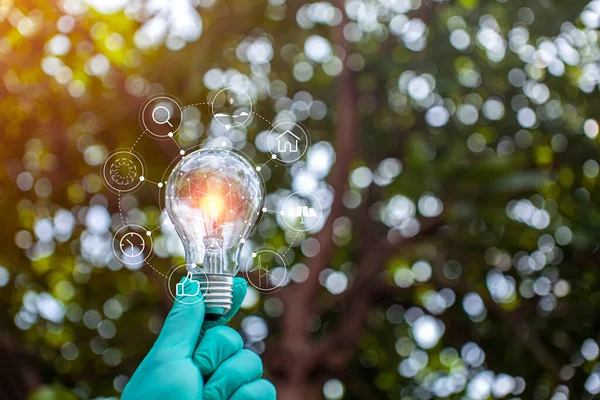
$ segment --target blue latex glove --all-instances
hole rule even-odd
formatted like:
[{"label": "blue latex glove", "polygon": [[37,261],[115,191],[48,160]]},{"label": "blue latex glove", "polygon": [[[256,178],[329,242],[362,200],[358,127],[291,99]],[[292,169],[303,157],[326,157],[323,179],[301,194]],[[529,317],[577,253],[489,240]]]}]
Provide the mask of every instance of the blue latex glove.
[{"label": "blue latex glove", "polygon": [[183,400],[276,400],[276,392],[274,386],[268,381],[260,378],[263,371],[261,358],[249,350],[243,349],[243,339],[234,329],[225,326],[238,311],[247,291],[247,283],[241,278],[236,278],[233,287],[233,304],[231,310],[217,321],[204,321],[205,306],[202,300],[193,306],[186,305],[176,301],[154,345],[142,362],[124,389],[122,400],[131,400],[135,399],[152,400],[178,399]]}]

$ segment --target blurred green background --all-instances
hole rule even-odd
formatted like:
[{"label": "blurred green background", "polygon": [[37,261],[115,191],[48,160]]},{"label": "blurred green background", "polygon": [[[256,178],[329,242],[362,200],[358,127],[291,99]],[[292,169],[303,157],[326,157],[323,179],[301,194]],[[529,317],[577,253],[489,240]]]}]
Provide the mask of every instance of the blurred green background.
[{"label": "blurred green background", "polygon": [[[285,252],[292,280],[281,290],[267,296],[251,290],[232,325],[242,333],[247,346],[263,356],[266,376],[277,385],[280,399],[591,399],[600,393],[599,335],[600,287],[599,260],[600,216],[598,111],[600,0],[337,0],[314,2],[291,0],[0,0],[0,217],[0,399],[116,399],[155,338],[171,305],[162,277],[147,266],[126,269],[110,255],[111,235],[120,225],[118,198],[103,187],[99,167],[109,151],[133,146],[145,158],[150,179],[158,180],[179,151],[173,142],[158,142],[143,134],[138,122],[139,108],[148,96],[166,91],[187,105],[204,102],[222,86],[244,87],[256,100],[255,111],[262,117],[228,135],[228,144],[247,153],[257,164],[269,160],[263,142],[272,122],[284,118],[300,121],[310,132],[312,145],[303,163],[290,168],[268,164],[263,170],[271,210],[291,191],[302,188],[318,195],[325,205],[327,218],[320,231],[298,237],[271,214],[266,214],[247,248],[268,246]],[[224,133],[203,104],[186,108],[184,125],[176,139],[182,148],[222,141]],[[146,184],[138,192],[120,198],[126,219],[157,229],[165,218],[159,207],[156,187]],[[181,244],[171,228],[161,226],[155,233],[152,266],[163,273],[182,260]]]}]

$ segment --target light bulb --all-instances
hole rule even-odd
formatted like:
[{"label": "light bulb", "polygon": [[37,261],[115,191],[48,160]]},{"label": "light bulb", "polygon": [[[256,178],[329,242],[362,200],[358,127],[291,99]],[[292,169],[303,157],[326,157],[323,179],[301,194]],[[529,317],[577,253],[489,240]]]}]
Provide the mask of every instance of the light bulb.
[{"label": "light bulb", "polygon": [[184,246],[187,270],[200,282],[207,310],[207,317],[215,318],[223,314],[231,308],[233,279],[239,269],[239,256],[241,245],[251,232],[260,212],[264,196],[264,191],[262,181],[252,164],[239,152],[220,148],[204,148],[188,154],[175,166],[168,180],[166,188],[166,203],[167,211]]}]

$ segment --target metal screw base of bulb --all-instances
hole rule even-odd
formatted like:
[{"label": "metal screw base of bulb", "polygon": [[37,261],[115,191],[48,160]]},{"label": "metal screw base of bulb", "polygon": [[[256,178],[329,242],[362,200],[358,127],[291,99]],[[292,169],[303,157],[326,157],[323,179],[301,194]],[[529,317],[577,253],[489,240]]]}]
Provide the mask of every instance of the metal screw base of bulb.
[{"label": "metal screw base of bulb", "polygon": [[233,283],[234,279],[232,276],[206,273],[208,274],[197,274],[194,278],[200,282],[200,288],[204,296],[204,300],[207,314],[223,315],[231,309],[233,298]]}]

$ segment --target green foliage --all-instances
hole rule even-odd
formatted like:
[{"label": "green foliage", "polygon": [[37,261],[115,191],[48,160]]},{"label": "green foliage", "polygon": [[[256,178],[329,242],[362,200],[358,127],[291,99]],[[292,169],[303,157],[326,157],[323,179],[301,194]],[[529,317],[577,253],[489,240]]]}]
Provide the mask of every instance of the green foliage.
[{"label": "green foliage", "polygon": [[[596,394],[598,325],[595,316],[600,310],[598,260],[600,221],[598,106],[598,33],[588,1],[464,0],[449,2],[423,0],[379,1],[320,3],[287,2],[201,1],[186,14],[202,18],[202,32],[199,38],[177,35],[175,19],[160,29],[150,24],[163,17],[137,2],[107,14],[77,2],[9,1],[0,2],[0,117],[2,121],[0,187],[3,250],[0,255],[0,333],[16,343],[10,350],[25,355],[5,373],[28,390],[35,388],[19,371],[35,370],[40,382],[60,382],[62,386],[43,386],[30,399],[117,396],[158,333],[170,304],[162,277],[147,265],[138,271],[120,267],[108,256],[87,251],[111,241],[108,230],[95,234],[86,217],[94,206],[108,211],[113,229],[119,224],[119,201],[132,218],[140,218],[152,229],[161,225],[156,189],[146,185],[133,196],[117,197],[103,187],[98,165],[110,150],[133,146],[147,158],[148,176],[161,178],[179,149],[171,142],[152,141],[139,128],[138,111],[147,95],[168,91],[187,104],[207,101],[218,79],[249,83],[257,97],[256,112],[271,122],[283,112],[299,113],[308,94],[315,114],[305,119],[313,144],[333,143],[337,163],[349,158],[349,177],[333,188],[344,201],[334,226],[330,257],[323,266],[303,254],[300,236],[295,243],[273,215],[265,217],[253,241],[288,251],[290,264],[308,263],[312,274],[342,272],[350,284],[344,294],[335,295],[322,283],[305,315],[312,340],[330,335],[343,325],[345,308],[356,298],[368,302],[347,366],[312,373],[306,381],[331,398],[339,378],[347,398],[503,397],[494,392],[474,395],[468,384],[477,378],[492,388],[504,374],[525,387],[512,395],[541,400],[567,390],[575,399]],[[269,337],[250,345],[276,350],[287,333],[280,312],[290,312],[302,283],[291,283],[286,295],[260,297],[233,323],[236,328],[250,314],[259,316],[269,326]],[[207,108],[200,105],[189,108],[188,124],[177,140],[184,149],[219,137]],[[261,164],[269,159],[256,143],[269,124],[256,117],[234,144]],[[295,182],[300,172],[269,164],[268,192],[276,199]],[[432,315],[444,331],[431,347],[421,344],[414,324],[421,314]],[[325,61],[316,61],[305,46],[312,35],[323,37],[332,49]],[[175,251],[165,251],[152,259],[152,267],[163,274],[182,259]],[[354,144],[344,140],[336,129],[349,118],[357,123]],[[340,93],[349,82],[356,91],[353,107],[339,108]],[[275,382],[286,383],[285,367],[265,358]],[[65,211],[74,218],[73,227],[61,236],[56,216]],[[374,266],[362,263],[373,247],[388,255]],[[368,297],[360,280],[372,282],[381,278],[385,285]],[[400,238],[398,248],[388,254],[379,237]],[[65,316],[57,319],[40,310],[64,305]],[[374,174],[376,182],[361,186],[361,167]],[[144,29],[157,33],[164,27],[166,35],[152,44]],[[50,224],[53,236],[44,241],[42,220]],[[430,276],[419,278],[423,264],[430,265]],[[158,231],[165,249],[171,235]],[[269,45],[247,50],[260,39]],[[418,220],[416,238],[407,231]],[[314,182],[327,189],[323,178]],[[444,396],[444,387],[456,386]]]},{"label": "green foliage", "polygon": [[78,398],[69,390],[63,387],[59,386],[43,386],[30,395],[29,398],[31,400],[73,400]]}]

